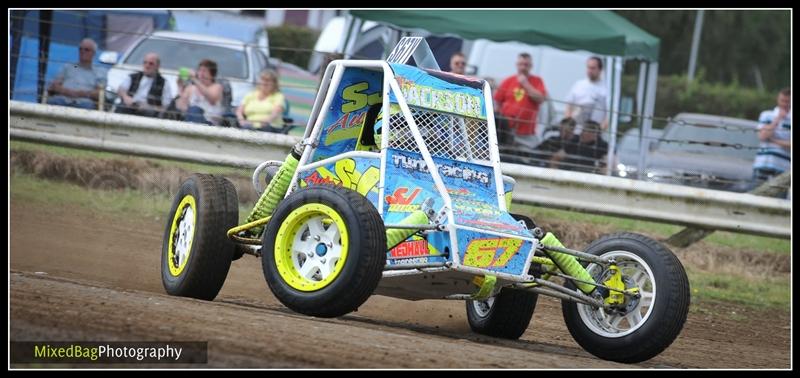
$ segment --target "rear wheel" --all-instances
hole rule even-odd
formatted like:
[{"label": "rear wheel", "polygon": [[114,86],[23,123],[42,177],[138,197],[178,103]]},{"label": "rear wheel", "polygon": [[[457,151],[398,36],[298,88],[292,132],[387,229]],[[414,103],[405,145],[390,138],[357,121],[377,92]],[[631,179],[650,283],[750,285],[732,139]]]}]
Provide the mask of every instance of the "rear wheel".
[{"label": "rear wheel", "polygon": [[378,285],[386,260],[386,236],[382,219],[376,208],[364,197],[352,190],[340,187],[322,185],[296,191],[283,200],[276,209],[264,233],[262,256],[263,269],[266,280],[273,293],[284,305],[297,312],[317,317],[337,317],[353,311],[366,301]]},{"label": "rear wheel", "polygon": [[490,336],[509,339],[518,339],[525,332],[529,325],[538,299],[538,294],[526,291],[509,289],[503,289],[497,296],[484,300],[466,300],[467,317],[471,328],[474,332]]},{"label": "rear wheel", "polygon": [[225,281],[234,253],[235,246],[226,236],[227,230],[237,225],[238,218],[238,207],[235,189],[232,184],[222,177],[200,174],[194,174],[184,181],[175,198],[167,221],[162,248],[162,282],[168,294],[210,300],[215,298]]}]

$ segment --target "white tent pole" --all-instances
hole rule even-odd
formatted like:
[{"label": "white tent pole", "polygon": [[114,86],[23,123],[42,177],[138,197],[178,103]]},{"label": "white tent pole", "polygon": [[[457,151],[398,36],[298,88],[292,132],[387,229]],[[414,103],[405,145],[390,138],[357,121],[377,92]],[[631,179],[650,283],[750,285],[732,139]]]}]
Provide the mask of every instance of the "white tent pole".
[{"label": "white tent pole", "polygon": [[646,173],[645,170],[646,156],[649,152],[649,137],[652,126],[652,119],[654,108],[658,75],[658,62],[648,62],[648,75],[644,110],[643,115],[642,129],[640,133],[640,153],[638,165],[638,175],[641,180]]},{"label": "white tent pole", "polygon": [[621,90],[621,80],[623,61],[621,57],[615,57],[611,68],[614,74],[613,77],[612,101],[609,130],[610,130],[608,151],[607,158],[607,170],[606,175],[611,175],[614,169],[616,140],[617,136]]},{"label": "white tent pole", "polygon": [[636,114],[641,117],[642,114],[644,93],[645,87],[647,68],[644,61],[640,61],[639,68],[639,75],[637,83],[636,102]]}]

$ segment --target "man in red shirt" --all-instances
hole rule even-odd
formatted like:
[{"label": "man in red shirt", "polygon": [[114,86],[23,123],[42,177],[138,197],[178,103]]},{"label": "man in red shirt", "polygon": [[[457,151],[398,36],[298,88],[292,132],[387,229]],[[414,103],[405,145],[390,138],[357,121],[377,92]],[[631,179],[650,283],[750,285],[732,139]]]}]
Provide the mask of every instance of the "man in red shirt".
[{"label": "man in red shirt", "polygon": [[516,133],[516,141],[533,148],[538,140],[535,134],[539,106],[547,98],[547,92],[541,78],[530,74],[532,63],[531,55],[527,53],[521,53],[516,61],[517,74],[504,80],[495,94],[494,98],[502,116],[508,119],[508,125]]}]

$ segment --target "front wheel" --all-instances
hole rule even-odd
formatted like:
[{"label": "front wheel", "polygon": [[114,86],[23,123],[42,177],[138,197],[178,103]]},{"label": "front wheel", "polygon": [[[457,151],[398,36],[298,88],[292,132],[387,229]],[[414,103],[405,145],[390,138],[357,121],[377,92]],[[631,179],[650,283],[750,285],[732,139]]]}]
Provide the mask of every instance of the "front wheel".
[{"label": "front wheel", "polygon": [[386,260],[386,234],[382,219],[376,208],[364,197],[352,190],[341,187],[321,185],[295,191],[279,203],[264,233],[262,253],[263,272],[270,289],[280,302],[296,312],[317,317],[337,317],[353,311],[366,301],[378,285]]},{"label": "front wheel", "polygon": [[[647,360],[661,353],[677,338],[687,318],[690,300],[689,282],[684,269],[675,255],[655,240],[634,233],[622,233],[609,235],[595,241],[587,247],[586,252],[595,255],[614,258],[621,273],[626,289],[638,288],[639,298],[626,297],[625,302],[615,310],[607,310],[569,301],[562,301],[562,312],[568,329],[576,342],[593,355],[608,360],[626,363],[634,363]],[[597,283],[601,283],[607,279],[608,271],[599,265],[592,263],[585,268]],[[595,296],[602,300],[601,289],[596,289]]]}]

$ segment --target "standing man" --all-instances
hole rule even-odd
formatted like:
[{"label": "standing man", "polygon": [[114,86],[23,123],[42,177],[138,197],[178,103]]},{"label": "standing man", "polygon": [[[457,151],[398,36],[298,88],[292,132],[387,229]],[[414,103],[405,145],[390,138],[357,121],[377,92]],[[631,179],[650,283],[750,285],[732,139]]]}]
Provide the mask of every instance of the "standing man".
[{"label": "standing man", "polygon": [[533,64],[531,55],[527,53],[520,53],[516,61],[517,74],[506,78],[501,84],[494,97],[501,114],[508,122],[508,126],[515,132],[515,142],[532,149],[538,144],[538,138],[535,133],[540,104],[546,100],[547,92],[541,78],[530,74]]},{"label": "standing man", "polygon": [[118,105],[116,111],[117,113],[138,115],[152,117],[157,117],[171,101],[173,96],[171,88],[163,77],[159,74],[160,61],[159,56],[155,53],[147,53],[144,58],[142,71],[133,73],[126,77],[119,87],[117,92],[121,99],[122,103]]},{"label": "standing man", "polygon": [[603,67],[602,58],[595,56],[591,56],[587,61],[587,78],[577,81],[572,87],[566,99],[567,103],[565,114],[565,118],[572,118],[576,120],[578,127],[575,134],[580,134],[583,125],[588,121],[592,121],[601,125],[601,129],[605,130],[608,125],[607,108],[608,90],[601,78]]},{"label": "standing man", "polygon": [[84,38],[79,45],[79,64],[65,64],[47,90],[54,95],[48,96],[47,104],[66,106],[88,109],[97,109],[97,104],[104,79],[104,72],[91,65],[98,45],[90,38]]},{"label": "standing man", "polygon": [[465,75],[466,60],[464,54],[460,52],[456,52],[451,56],[450,61],[450,72],[456,74]]},{"label": "standing man", "polygon": [[774,109],[763,111],[759,117],[758,134],[760,144],[754,162],[754,179],[757,185],[774,177],[790,169],[791,155],[791,107],[790,88],[785,88],[777,95],[777,105]]}]

